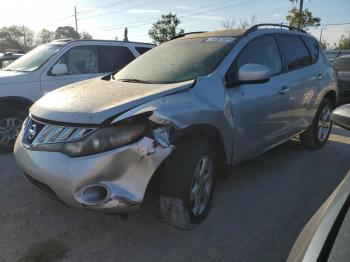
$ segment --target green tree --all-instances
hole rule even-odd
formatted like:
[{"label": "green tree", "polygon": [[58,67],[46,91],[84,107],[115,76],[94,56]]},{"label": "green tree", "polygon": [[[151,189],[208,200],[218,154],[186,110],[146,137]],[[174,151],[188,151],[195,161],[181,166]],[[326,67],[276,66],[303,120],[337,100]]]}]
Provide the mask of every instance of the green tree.
[{"label": "green tree", "polygon": [[320,45],[322,49],[326,50],[330,48],[330,43],[329,42],[325,40],[321,40],[321,42],[319,42]]},{"label": "green tree", "polygon": [[180,24],[180,20],[178,18],[176,14],[168,13],[170,14],[163,14],[159,20],[155,23],[153,25],[148,34],[152,39],[154,43],[160,44],[164,42],[168,41],[179,35],[183,34],[184,30],[178,28]]},{"label": "green tree", "polygon": [[89,40],[93,38],[92,35],[91,35],[87,32],[83,32],[81,33],[80,34],[80,39],[85,39]]},{"label": "green tree", "polygon": [[24,26],[18,26],[15,25],[7,27],[2,27],[0,30],[0,50],[17,50],[26,52],[27,51],[33,48],[34,44],[34,32],[30,29]]},{"label": "green tree", "polygon": [[337,49],[350,49],[350,37],[346,38],[343,34],[341,38],[342,39],[340,39],[338,44],[336,44]]},{"label": "green tree", "polygon": [[54,40],[55,38],[55,32],[49,31],[51,30],[43,29],[36,35],[36,44],[39,45],[48,43]]},{"label": "green tree", "polygon": [[64,39],[68,38],[73,39],[80,39],[80,35],[76,32],[74,28],[70,26],[64,26],[62,27],[58,27],[55,32],[55,39]]},{"label": "green tree", "polygon": [[320,21],[322,20],[318,17],[314,17],[311,12],[307,9],[306,9],[301,12],[297,8],[293,7],[292,10],[289,11],[289,15],[286,16],[286,20],[288,21],[290,26],[297,27],[302,29],[306,29],[309,27],[316,27],[320,26]]}]

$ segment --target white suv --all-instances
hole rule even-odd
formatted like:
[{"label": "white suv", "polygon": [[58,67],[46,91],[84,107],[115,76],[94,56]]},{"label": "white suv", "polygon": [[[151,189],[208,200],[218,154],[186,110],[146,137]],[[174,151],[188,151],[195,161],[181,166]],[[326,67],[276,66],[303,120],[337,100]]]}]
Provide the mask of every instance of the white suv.
[{"label": "white suv", "polygon": [[101,40],[58,40],[48,44],[42,45],[36,48],[8,66],[2,71],[0,71],[0,148],[5,147],[12,147],[19,132],[23,121],[31,105],[43,95],[57,88],[76,82],[100,76],[121,69],[136,57],[154,47],[152,44]]}]

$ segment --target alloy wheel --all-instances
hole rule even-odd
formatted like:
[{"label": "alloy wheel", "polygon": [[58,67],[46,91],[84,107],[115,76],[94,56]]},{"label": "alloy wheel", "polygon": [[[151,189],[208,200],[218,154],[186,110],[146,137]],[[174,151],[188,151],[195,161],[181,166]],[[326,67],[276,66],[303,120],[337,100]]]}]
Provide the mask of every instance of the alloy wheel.
[{"label": "alloy wheel", "polygon": [[9,147],[13,144],[19,133],[21,129],[22,121],[20,118],[14,117],[10,117],[0,120],[0,146]]},{"label": "alloy wheel", "polygon": [[330,132],[331,128],[331,110],[330,108],[326,106],[321,112],[320,116],[319,117],[317,134],[318,132],[318,139],[322,142],[326,140]]},{"label": "alloy wheel", "polygon": [[198,216],[202,214],[205,210],[208,205],[213,184],[214,178],[213,176],[214,166],[212,159],[208,156],[202,156],[198,162],[194,171],[192,182],[191,192],[190,196],[191,208],[193,215]]}]

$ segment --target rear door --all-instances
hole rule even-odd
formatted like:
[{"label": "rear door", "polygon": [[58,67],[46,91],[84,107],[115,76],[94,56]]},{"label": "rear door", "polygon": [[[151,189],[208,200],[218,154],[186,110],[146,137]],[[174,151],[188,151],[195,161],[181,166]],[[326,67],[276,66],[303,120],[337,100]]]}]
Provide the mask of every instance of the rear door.
[{"label": "rear door", "polygon": [[92,78],[102,75],[99,71],[99,63],[97,53],[97,47],[93,45],[88,45],[84,46],[77,46],[70,49],[59,58],[55,64],[66,64],[69,72],[65,75],[52,75],[51,72],[52,66],[47,72],[42,75],[42,79],[41,83],[43,92],[46,93],[63,86],[73,83]]},{"label": "rear door", "polygon": [[313,119],[316,107],[316,97],[321,88],[321,83],[325,75],[323,63],[317,63],[318,55],[319,52],[317,43],[310,43],[310,50],[312,47],[312,53],[308,49],[305,39],[304,41],[300,35],[282,34],[279,37],[279,41],[284,58],[286,89],[289,93],[291,106],[291,129],[296,133],[306,129],[311,123]]}]

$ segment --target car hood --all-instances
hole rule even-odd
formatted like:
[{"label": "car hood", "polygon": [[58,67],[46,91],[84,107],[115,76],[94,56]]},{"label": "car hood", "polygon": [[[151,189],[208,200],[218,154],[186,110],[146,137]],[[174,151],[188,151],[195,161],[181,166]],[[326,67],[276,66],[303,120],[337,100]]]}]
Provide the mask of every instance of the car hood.
[{"label": "car hood", "polygon": [[15,83],[24,82],[28,81],[28,73],[24,72],[6,71],[4,71],[0,70],[0,86],[4,84],[11,84]]},{"label": "car hood", "polygon": [[114,80],[110,81],[95,78],[70,85],[56,90],[47,94],[36,102],[30,110],[31,115],[48,120],[60,122],[82,124],[101,124],[107,119],[126,111],[134,107],[166,95],[185,90],[191,87],[195,81],[193,80],[178,83],[168,84],[148,84],[123,82]]}]

